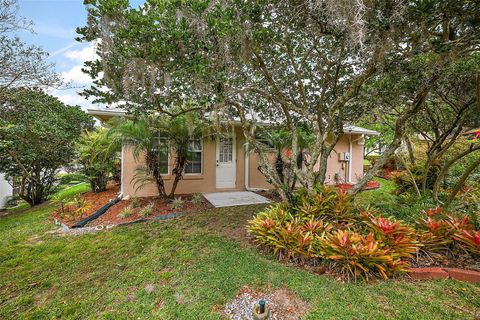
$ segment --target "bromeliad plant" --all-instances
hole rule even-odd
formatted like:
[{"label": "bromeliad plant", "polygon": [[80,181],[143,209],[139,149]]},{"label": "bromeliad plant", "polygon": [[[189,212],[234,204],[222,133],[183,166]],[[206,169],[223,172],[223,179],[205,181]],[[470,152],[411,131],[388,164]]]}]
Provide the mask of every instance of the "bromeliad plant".
[{"label": "bromeliad plant", "polygon": [[301,192],[294,195],[296,205],[292,207],[282,204],[271,207],[253,218],[249,223],[248,231],[253,235],[256,243],[273,251],[280,259],[299,260],[330,261],[332,265],[349,279],[368,278],[374,276],[389,277],[395,273],[406,271],[407,264],[401,260],[412,257],[419,247],[415,230],[406,226],[403,222],[377,216],[372,213],[361,213],[353,204],[349,195],[330,188],[322,188],[312,195]]},{"label": "bromeliad plant", "polygon": [[375,239],[374,233],[369,233],[366,237],[354,231],[346,230],[338,230],[327,235],[323,242],[323,253],[326,259],[333,261],[344,274],[346,274],[348,279],[352,276],[355,281],[358,277],[362,277],[368,280],[371,276],[379,275],[385,279],[393,275],[394,273],[407,271],[408,264],[400,260],[400,257],[395,257],[389,249],[380,241]]},{"label": "bromeliad plant", "polygon": [[424,245],[424,250],[428,252],[451,252],[460,249],[472,255],[478,255],[480,252],[480,241],[479,232],[474,229],[474,225],[470,222],[468,217],[464,215],[460,215],[453,213],[445,212],[441,207],[428,209],[423,213],[428,217],[419,219],[418,223],[421,231],[420,240]]},{"label": "bromeliad plant", "polygon": [[366,224],[374,234],[376,239],[380,242],[382,246],[388,249],[393,258],[412,258],[414,254],[418,252],[420,245],[416,231],[412,228],[407,226],[400,220],[396,220],[392,218],[385,218],[381,216],[376,216],[370,215]]},{"label": "bromeliad plant", "polygon": [[480,232],[474,230],[467,217],[446,212],[441,208],[434,208],[424,211],[425,217],[418,220],[418,229],[392,217],[386,217],[374,212],[362,211],[354,205],[349,195],[329,188],[321,188],[314,194],[309,195],[302,191],[294,194],[295,205],[277,204],[258,214],[249,222],[248,230],[257,244],[272,251],[280,259],[307,262],[326,261],[348,279],[369,278],[380,275],[384,279],[408,270],[408,260],[413,258],[420,251],[448,254],[452,252],[466,252],[473,256],[480,254]]}]

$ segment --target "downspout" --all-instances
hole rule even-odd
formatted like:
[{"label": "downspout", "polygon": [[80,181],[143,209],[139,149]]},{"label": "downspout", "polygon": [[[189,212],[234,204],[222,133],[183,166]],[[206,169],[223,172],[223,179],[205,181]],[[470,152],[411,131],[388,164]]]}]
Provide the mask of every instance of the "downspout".
[{"label": "downspout", "polygon": [[122,199],[124,194],[124,147],[122,144],[121,155],[121,165],[120,180],[121,178],[120,185],[120,193],[119,198]]},{"label": "downspout", "polygon": [[245,162],[244,169],[244,180],[245,188],[247,191],[251,191],[250,187],[249,186],[249,155],[248,144],[246,144],[244,145],[245,153],[245,157],[244,164]]},{"label": "downspout", "polygon": [[350,132],[349,137],[349,153],[348,170],[348,183],[351,183],[352,181],[352,148],[352,135]]}]

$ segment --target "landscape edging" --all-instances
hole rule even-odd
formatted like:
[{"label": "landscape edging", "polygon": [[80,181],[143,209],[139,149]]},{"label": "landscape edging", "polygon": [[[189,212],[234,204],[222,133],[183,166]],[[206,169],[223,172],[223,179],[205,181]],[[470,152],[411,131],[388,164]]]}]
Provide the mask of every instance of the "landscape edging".
[{"label": "landscape edging", "polygon": [[476,271],[457,268],[439,267],[432,267],[428,268],[410,268],[410,278],[417,280],[443,279],[453,279],[461,281],[469,282],[474,283],[480,283],[480,272]]}]

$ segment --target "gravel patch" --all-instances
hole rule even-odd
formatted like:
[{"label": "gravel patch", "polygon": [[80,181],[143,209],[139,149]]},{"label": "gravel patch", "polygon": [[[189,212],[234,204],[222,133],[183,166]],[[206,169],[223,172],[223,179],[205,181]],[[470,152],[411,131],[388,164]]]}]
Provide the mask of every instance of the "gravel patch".
[{"label": "gravel patch", "polygon": [[255,304],[262,300],[266,301],[266,305],[270,308],[270,320],[293,320],[302,319],[302,318],[308,310],[308,304],[304,301],[296,297],[291,291],[284,289],[279,289],[267,294],[256,292],[247,288],[243,288],[241,293],[238,296],[225,306],[223,313],[227,318],[234,320],[254,320],[252,313]]}]

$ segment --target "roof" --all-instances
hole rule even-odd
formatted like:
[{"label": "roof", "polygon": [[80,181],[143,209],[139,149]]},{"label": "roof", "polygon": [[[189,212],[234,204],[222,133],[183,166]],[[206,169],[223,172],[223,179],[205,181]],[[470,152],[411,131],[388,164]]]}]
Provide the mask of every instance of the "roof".
[{"label": "roof", "polygon": [[[117,108],[111,108],[107,109],[87,109],[87,113],[97,118],[102,121],[108,120],[110,118],[116,116],[125,116],[128,114],[125,110]],[[344,125],[344,133],[349,134],[359,134],[369,136],[377,136],[381,134],[376,131],[356,126],[350,125]],[[240,125],[242,123],[238,119],[234,119],[231,123]]]},{"label": "roof", "polygon": [[376,131],[356,126],[351,125],[347,125],[345,126],[344,127],[344,132],[347,133],[357,134],[361,134],[369,136],[376,136],[380,135],[380,133]]}]

